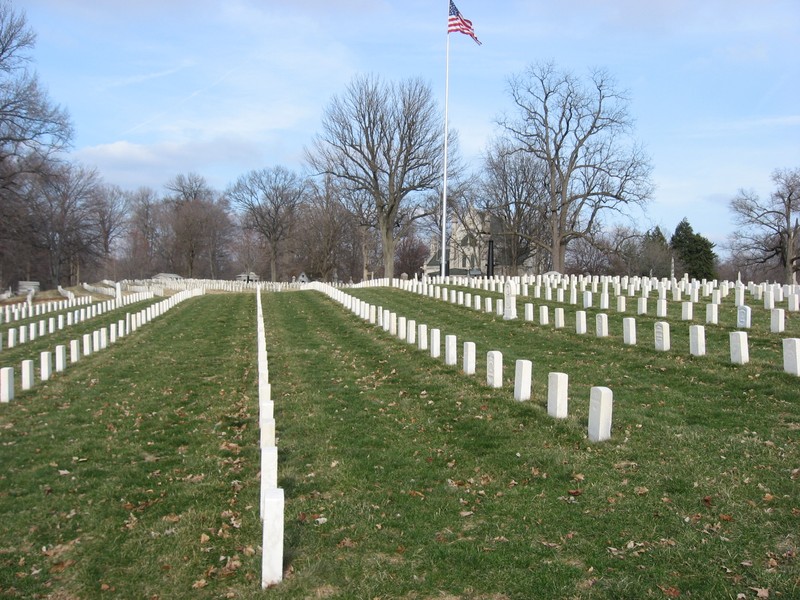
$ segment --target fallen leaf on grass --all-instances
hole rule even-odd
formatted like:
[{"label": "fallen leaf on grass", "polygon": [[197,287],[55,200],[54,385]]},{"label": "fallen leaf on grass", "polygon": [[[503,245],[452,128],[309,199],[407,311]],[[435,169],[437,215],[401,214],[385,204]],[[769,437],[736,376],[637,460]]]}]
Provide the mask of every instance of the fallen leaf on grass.
[{"label": "fallen leaf on grass", "polygon": [[642,486],[636,486],[634,490],[637,495],[641,496],[646,495],[649,491],[650,490],[646,487]]},{"label": "fallen leaf on grass", "polygon": [[770,593],[768,588],[763,588],[751,587],[750,589],[756,592],[756,597],[759,598],[768,598],[770,597]]},{"label": "fallen leaf on grass", "polygon": [[76,560],[68,559],[67,560],[58,562],[52,565],[51,565],[50,569],[51,573],[61,573],[67,568],[75,564]]},{"label": "fallen leaf on grass", "polygon": [[583,493],[583,489],[575,489],[571,490],[568,490],[568,494],[571,496],[575,497],[579,496]]},{"label": "fallen leaf on grass", "polygon": [[72,550],[72,549],[76,543],[79,543],[80,538],[76,539],[66,544],[59,544],[52,547],[48,550],[46,547],[42,548],[42,554],[52,558],[57,557],[66,552]]},{"label": "fallen leaf on grass", "polygon": [[235,574],[236,571],[240,568],[242,564],[238,556],[234,554],[234,556],[228,558],[226,563],[220,571],[220,576],[227,577]]},{"label": "fallen leaf on grass", "polygon": [[623,471],[632,470],[636,470],[638,467],[638,463],[631,461],[623,461],[613,465],[615,469]]},{"label": "fallen leaf on grass", "polygon": [[201,579],[196,581],[192,584],[192,588],[195,589],[201,589],[207,586],[208,584],[206,580],[205,579]]},{"label": "fallen leaf on grass", "polygon": [[672,586],[666,587],[668,586],[664,586],[658,585],[659,589],[661,589],[665,596],[672,598],[676,598],[680,596],[680,591],[676,588]]},{"label": "fallen leaf on grass", "polygon": [[136,526],[138,522],[138,518],[132,513],[130,513],[129,517],[124,523],[124,529],[131,530]]},{"label": "fallen leaf on grass", "polygon": [[458,514],[462,517],[467,517],[472,515],[475,513],[472,511],[462,511]]},{"label": "fallen leaf on grass", "polygon": [[337,545],[338,548],[353,548],[357,545],[356,544],[353,540],[348,537],[346,537],[340,541]]},{"label": "fallen leaf on grass", "polygon": [[233,442],[225,441],[220,445],[220,450],[224,450],[229,451],[235,454],[239,454],[241,450],[239,445]]}]

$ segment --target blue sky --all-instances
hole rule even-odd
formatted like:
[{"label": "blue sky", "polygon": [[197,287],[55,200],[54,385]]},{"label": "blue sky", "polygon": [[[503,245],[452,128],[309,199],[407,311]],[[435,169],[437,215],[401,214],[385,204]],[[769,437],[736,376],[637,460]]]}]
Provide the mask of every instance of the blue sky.
[{"label": "blue sky", "polygon": [[[444,106],[447,0],[15,0],[37,34],[35,66],[52,99],[68,109],[76,130],[72,159],[97,168],[106,181],[131,190],[143,184],[159,190],[178,173],[197,172],[220,190],[249,170],[276,165],[301,170],[304,150],[318,131],[322,113],[333,94],[341,93],[356,74],[373,73],[390,80],[421,76]],[[460,34],[451,34],[449,123],[459,133],[461,154],[477,170],[484,147],[499,131],[495,121],[511,109],[506,81],[533,62],[549,61],[583,76],[592,67],[605,68],[630,95],[636,137],[652,158],[655,195],[646,211],[634,214],[638,228],[660,225],[668,235],[685,216],[696,231],[721,244],[735,230],[727,203],[741,187],[765,196],[773,190],[770,175],[775,168],[800,168],[800,2],[793,0],[573,0],[569,3],[534,0],[457,0],[461,13],[472,21],[483,46]]]}]

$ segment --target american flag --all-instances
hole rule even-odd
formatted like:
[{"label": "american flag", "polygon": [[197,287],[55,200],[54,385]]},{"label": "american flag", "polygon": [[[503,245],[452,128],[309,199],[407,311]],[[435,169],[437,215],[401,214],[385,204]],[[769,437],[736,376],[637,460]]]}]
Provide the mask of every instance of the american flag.
[{"label": "american flag", "polygon": [[449,6],[448,33],[453,32],[459,32],[470,36],[477,44],[481,45],[481,43],[475,35],[471,21],[463,17],[452,0],[451,0]]}]

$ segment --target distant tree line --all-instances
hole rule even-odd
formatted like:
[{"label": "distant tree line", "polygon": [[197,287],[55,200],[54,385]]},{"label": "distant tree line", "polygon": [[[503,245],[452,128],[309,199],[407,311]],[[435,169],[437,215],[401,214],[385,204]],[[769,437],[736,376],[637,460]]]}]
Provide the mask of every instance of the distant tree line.
[{"label": "distant tree line", "polygon": [[[49,100],[31,67],[35,35],[8,0],[0,0],[0,286],[4,289],[19,280],[39,280],[45,288],[103,279],[148,278],[162,271],[197,278],[231,278],[250,271],[270,280],[288,280],[304,271],[312,279],[358,281],[372,276],[419,275],[426,259],[440,252],[443,145],[442,117],[429,86],[419,80],[385,81],[377,76],[358,76],[325,106],[321,129],[307,149],[303,173],[276,164],[244,173],[222,190],[213,189],[200,173],[178,173],[159,189],[144,187],[130,191],[104,181],[96,170],[67,160],[73,133],[67,111]],[[448,131],[448,215],[467,243],[484,252],[491,241],[498,272],[509,274],[549,271],[711,278],[719,276],[792,281],[800,266],[799,201],[800,169],[775,171],[775,191],[767,200],[743,190],[730,202],[740,228],[726,245],[730,258],[721,263],[712,243],[683,219],[669,237],[659,226],[643,230],[617,224],[620,217],[645,208],[653,192],[650,160],[633,138],[628,99],[607,72],[596,69],[583,78],[548,63],[532,65],[508,81],[514,112],[498,121],[498,135],[489,143],[477,172],[468,173],[459,157],[457,134]]]}]

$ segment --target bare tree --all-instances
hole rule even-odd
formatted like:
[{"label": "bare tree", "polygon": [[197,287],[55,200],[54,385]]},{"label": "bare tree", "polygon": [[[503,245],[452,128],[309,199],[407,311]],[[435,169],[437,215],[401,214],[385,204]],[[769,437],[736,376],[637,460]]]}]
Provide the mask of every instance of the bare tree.
[{"label": "bare tree", "polygon": [[768,265],[776,263],[780,266],[785,283],[792,284],[796,282],[796,272],[800,270],[800,187],[800,168],[793,169],[779,169],[773,172],[772,179],[775,185],[775,189],[768,199],[762,200],[755,192],[741,190],[729,205],[740,228],[731,240],[731,248],[736,256],[746,265]]},{"label": "bare tree", "polygon": [[244,212],[246,226],[260,233],[267,245],[270,253],[270,276],[272,281],[277,281],[277,262],[284,242],[290,234],[296,210],[303,200],[307,185],[305,181],[295,173],[281,166],[252,171],[242,176],[226,192],[227,197]]},{"label": "bare tree", "polygon": [[128,197],[119,186],[102,184],[97,186],[93,198],[89,201],[88,210],[89,216],[93,222],[96,229],[104,266],[102,276],[116,279],[114,259],[112,253],[115,243],[122,235],[127,227],[128,215]]},{"label": "bare tree", "polygon": [[312,150],[307,151],[308,161],[317,172],[338,178],[351,193],[365,193],[374,209],[376,225],[381,237],[385,277],[393,277],[396,239],[403,215],[405,219],[421,218],[421,196],[435,187],[442,175],[442,156],[443,137],[440,118],[430,88],[418,79],[411,79],[396,83],[385,83],[375,76],[362,76],[354,79],[343,95],[334,97],[323,115],[322,132],[315,140]]},{"label": "bare tree", "polygon": [[416,227],[412,227],[398,240],[396,251],[395,270],[400,273],[404,273],[411,277],[415,275],[421,275],[424,264],[429,255],[429,247],[419,236]]},{"label": "bare tree", "polygon": [[297,258],[297,271],[301,268],[312,278],[328,281],[352,276],[351,258],[355,248],[360,249],[360,234],[355,216],[346,208],[341,199],[341,190],[332,176],[324,176],[319,181],[309,181],[307,201],[299,208],[294,248],[294,254]]},{"label": "bare tree", "polygon": [[260,235],[252,229],[245,226],[241,217],[238,222],[233,225],[237,234],[231,242],[232,261],[239,272],[250,273],[264,273],[267,267],[264,257],[264,242]]},{"label": "bare tree", "polygon": [[229,200],[223,196],[219,196],[207,206],[208,221],[205,258],[207,262],[207,275],[212,279],[232,277],[231,267],[232,245],[235,235],[236,227],[231,212]]},{"label": "bare tree", "polygon": [[54,153],[65,150],[72,138],[72,130],[66,111],[52,104],[46,93],[39,84],[36,75],[27,68],[31,60],[30,54],[35,44],[35,33],[28,27],[24,13],[15,12],[9,0],[1,0],[0,5],[0,190],[12,192],[18,183],[20,174],[39,172]]},{"label": "bare tree", "polygon": [[630,143],[627,138],[631,125],[626,96],[616,88],[613,79],[604,71],[594,71],[586,84],[569,72],[560,72],[551,64],[529,66],[522,74],[510,78],[510,94],[519,114],[517,120],[504,119],[501,123],[523,152],[529,153],[545,163],[545,181],[547,237],[536,241],[550,248],[553,269],[563,271],[567,247],[571,241],[591,234],[601,215],[609,211],[622,211],[630,205],[646,203],[651,193],[649,160],[638,147]]},{"label": "bare tree", "polygon": [[28,190],[27,199],[34,231],[34,244],[46,252],[49,268],[49,282],[53,287],[65,283],[76,284],[80,282],[80,267],[101,256],[100,235],[91,216],[90,207],[101,183],[97,171],[80,166],[64,165],[53,173],[36,177]]},{"label": "bare tree", "polygon": [[15,11],[10,1],[0,0],[0,285],[3,289],[14,279],[34,277],[44,282],[52,277],[47,269],[39,269],[47,260],[44,252],[32,244],[34,237],[32,214],[26,202],[35,180],[35,175],[43,175],[50,171],[55,161],[55,154],[68,147],[73,132],[66,111],[52,104],[30,67],[35,40],[35,33],[28,27],[24,13]]},{"label": "bare tree", "polygon": [[377,220],[371,195],[360,189],[351,190],[345,187],[338,186],[341,200],[352,216],[358,227],[358,246],[360,250],[361,264],[361,272],[360,276],[362,281],[367,279],[370,271],[370,257],[373,253],[369,249],[374,236]]},{"label": "bare tree", "polygon": [[214,277],[216,249],[210,247],[222,229],[230,227],[230,221],[225,210],[218,206],[218,194],[210,188],[203,176],[193,173],[187,175],[179,174],[165,186],[169,193],[165,200],[170,210],[173,249],[172,262],[174,268],[190,277]]},{"label": "bare tree", "polygon": [[162,242],[159,238],[159,224],[162,220],[163,207],[157,194],[152,188],[142,187],[135,191],[126,193],[130,214],[127,228],[125,233],[124,250],[121,260],[122,266],[122,271],[130,277],[139,278],[148,278],[167,267],[159,263],[160,249]]},{"label": "bare tree", "polygon": [[481,187],[481,208],[492,215],[493,235],[496,248],[495,253],[501,257],[501,262],[509,267],[509,274],[516,275],[521,264],[540,247],[550,252],[551,245],[548,240],[546,182],[546,164],[531,153],[517,152],[505,141],[496,141],[487,151],[484,158],[484,174]]}]

